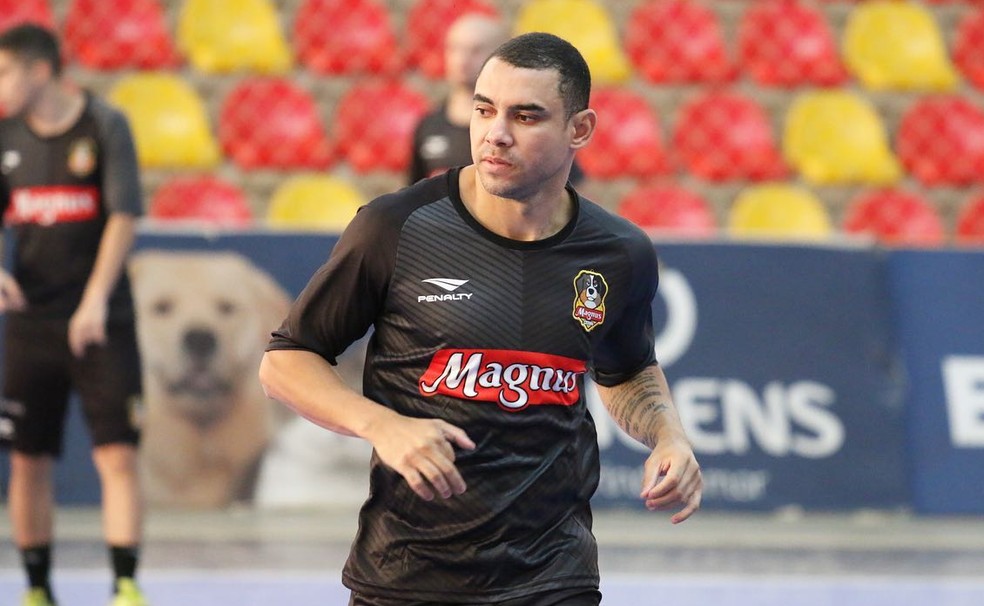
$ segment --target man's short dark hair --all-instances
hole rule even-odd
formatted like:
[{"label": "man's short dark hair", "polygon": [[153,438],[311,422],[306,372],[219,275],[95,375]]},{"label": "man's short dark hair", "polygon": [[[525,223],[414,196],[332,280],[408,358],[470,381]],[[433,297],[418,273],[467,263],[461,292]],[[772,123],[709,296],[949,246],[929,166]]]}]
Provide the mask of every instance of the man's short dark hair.
[{"label": "man's short dark hair", "polygon": [[14,54],[21,60],[26,62],[41,61],[47,62],[51,67],[52,75],[56,77],[60,76],[62,71],[62,61],[58,39],[52,31],[39,25],[28,23],[12,27],[0,34],[0,51],[4,51]]},{"label": "man's short dark hair", "polygon": [[588,107],[591,87],[591,78],[588,66],[582,55],[572,44],[557,36],[548,33],[534,32],[514,37],[495,50],[489,58],[496,58],[517,68],[544,70],[554,69],[559,72],[559,92],[564,104],[567,119]]}]

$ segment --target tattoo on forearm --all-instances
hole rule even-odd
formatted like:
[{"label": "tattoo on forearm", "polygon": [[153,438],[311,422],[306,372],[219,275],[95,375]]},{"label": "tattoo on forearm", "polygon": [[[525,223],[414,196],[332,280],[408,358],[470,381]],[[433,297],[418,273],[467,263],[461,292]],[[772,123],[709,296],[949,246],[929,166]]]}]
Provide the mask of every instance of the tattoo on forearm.
[{"label": "tattoo on forearm", "polygon": [[610,389],[608,406],[612,418],[630,435],[651,447],[655,446],[657,431],[664,422],[664,416],[671,408],[664,388],[658,378],[647,372],[643,372],[629,382]]}]

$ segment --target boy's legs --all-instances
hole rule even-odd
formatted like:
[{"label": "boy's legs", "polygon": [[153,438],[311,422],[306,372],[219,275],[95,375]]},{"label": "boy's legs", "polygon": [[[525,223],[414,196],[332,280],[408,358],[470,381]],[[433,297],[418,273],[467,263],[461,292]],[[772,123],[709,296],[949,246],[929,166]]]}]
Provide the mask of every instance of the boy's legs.
[{"label": "boy's legs", "polygon": [[138,473],[137,446],[139,435],[137,424],[141,394],[140,361],[133,324],[112,324],[107,327],[107,342],[104,346],[90,347],[82,358],[72,362],[72,382],[81,397],[83,410],[93,442],[93,459],[101,484],[103,530],[114,575],[114,591],[119,592],[121,579],[130,584],[136,573],[139,546],[142,538],[143,507]]}]

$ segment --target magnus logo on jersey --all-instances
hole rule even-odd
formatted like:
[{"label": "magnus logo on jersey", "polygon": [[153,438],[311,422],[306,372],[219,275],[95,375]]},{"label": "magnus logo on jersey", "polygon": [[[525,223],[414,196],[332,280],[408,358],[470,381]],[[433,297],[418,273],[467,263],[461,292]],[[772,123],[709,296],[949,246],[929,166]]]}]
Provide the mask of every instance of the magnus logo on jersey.
[{"label": "magnus logo on jersey", "polygon": [[574,286],[575,294],[572,317],[579,322],[586,331],[590,331],[605,321],[605,299],[608,293],[608,285],[603,275],[597,272],[586,270],[581,270],[574,279]]},{"label": "magnus logo on jersey", "polygon": [[425,396],[444,395],[462,399],[497,403],[504,410],[515,412],[534,405],[554,405],[569,406],[580,400],[579,377],[585,373],[587,367],[583,361],[562,356],[534,352],[503,350],[444,349],[437,351],[419,382],[420,393]]},{"label": "magnus logo on jersey", "polygon": [[13,191],[5,219],[10,224],[36,224],[45,226],[57,223],[85,221],[94,219],[99,215],[98,200],[99,193],[96,187],[48,186],[44,187],[21,188]]},{"label": "magnus logo on jersey", "polygon": [[417,299],[417,303],[426,302],[455,301],[470,300],[473,293],[467,292],[454,292],[470,280],[464,279],[442,278],[429,278],[422,280],[422,282],[434,285],[446,291],[446,294],[431,295],[419,295]]}]

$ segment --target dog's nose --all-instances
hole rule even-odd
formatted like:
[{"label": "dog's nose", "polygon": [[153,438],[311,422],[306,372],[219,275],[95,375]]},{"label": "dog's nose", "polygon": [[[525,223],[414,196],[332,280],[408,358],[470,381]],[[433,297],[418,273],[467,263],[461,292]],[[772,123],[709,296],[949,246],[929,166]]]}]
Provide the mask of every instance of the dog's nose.
[{"label": "dog's nose", "polygon": [[213,354],[217,345],[215,336],[212,331],[201,329],[192,329],[185,332],[183,345],[185,350],[193,356],[200,358],[207,358]]}]

